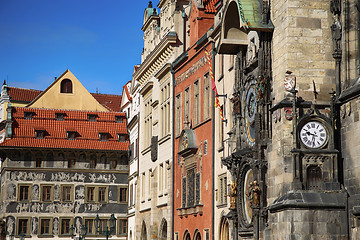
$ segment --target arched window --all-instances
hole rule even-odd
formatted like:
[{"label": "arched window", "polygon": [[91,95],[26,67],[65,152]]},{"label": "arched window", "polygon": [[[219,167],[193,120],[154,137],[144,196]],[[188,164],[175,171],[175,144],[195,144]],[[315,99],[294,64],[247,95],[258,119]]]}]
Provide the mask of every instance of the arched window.
[{"label": "arched window", "polygon": [[197,240],[201,240],[201,235],[199,231],[197,230],[196,229],[194,236],[194,238],[192,239]]},{"label": "arched window", "polygon": [[161,224],[160,227],[161,225],[160,232],[160,240],[167,240],[167,221],[164,219],[163,219]]},{"label": "arched window", "polygon": [[186,229],[185,235],[184,233],[184,238],[182,239],[187,240],[191,240],[191,238],[190,234]]},{"label": "arched window", "polygon": [[142,225],[141,236],[141,240],[147,240],[147,231],[145,222],[143,222]]},{"label": "arched window", "polygon": [[224,217],[222,217],[220,225],[220,234],[219,232],[220,236],[219,239],[222,240],[229,240],[229,225],[228,220]]},{"label": "arched window", "polygon": [[62,80],[61,85],[61,91],[59,92],[64,93],[72,93],[73,91],[72,87],[72,83],[71,80],[67,79],[63,79],[65,80]]}]

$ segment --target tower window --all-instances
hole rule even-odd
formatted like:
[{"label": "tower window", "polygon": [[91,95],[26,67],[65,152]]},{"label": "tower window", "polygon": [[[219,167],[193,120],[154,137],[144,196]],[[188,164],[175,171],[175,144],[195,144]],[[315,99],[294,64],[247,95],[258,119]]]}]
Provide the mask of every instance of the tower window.
[{"label": "tower window", "polygon": [[64,93],[73,93],[72,84],[71,80],[67,79],[64,79],[61,83],[61,91],[59,92]]}]

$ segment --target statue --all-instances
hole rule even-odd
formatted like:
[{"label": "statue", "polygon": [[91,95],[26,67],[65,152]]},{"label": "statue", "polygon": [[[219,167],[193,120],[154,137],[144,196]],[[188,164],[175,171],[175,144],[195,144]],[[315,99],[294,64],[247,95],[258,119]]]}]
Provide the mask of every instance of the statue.
[{"label": "statue", "polygon": [[249,184],[249,191],[248,195],[250,202],[251,207],[259,207],[260,203],[260,194],[261,190],[256,180]]},{"label": "statue", "polygon": [[342,27],[338,16],[334,16],[334,22],[331,26],[332,37],[333,43],[334,52],[342,51],[341,50],[341,43],[342,31]]},{"label": "statue", "polygon": [[237,188],[236,180],[231,184],[229,184],[230,188],[229,194],[226,196],[230,196],[230,209],[236,209],[236,197],[237,193],[236,186]]}]

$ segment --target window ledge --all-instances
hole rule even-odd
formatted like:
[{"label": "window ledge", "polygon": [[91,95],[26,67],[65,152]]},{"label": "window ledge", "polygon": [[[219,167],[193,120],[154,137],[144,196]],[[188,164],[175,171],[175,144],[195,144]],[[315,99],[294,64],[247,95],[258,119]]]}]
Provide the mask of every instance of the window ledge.
[{"label": "window ledge", "polygon": [[224,150],[224,146],[222,146],[217,149],[218,152],[222,152]]},{"label": "window ledge", "polygon": [[37,236],[40,238],[47,238],[51,237],[51,238],[55,236],[51,234],[41,234]]},{"label": "window ledge", "polygon": [[216,206],[218,208],[223,208],[227,206],[227,203],[221,203]]},{"label": "window ledge", "polygon": [[203,204],[199,204],[193,207],[191,207],[179,208],[177,209],[178,215],[181,218],[186,217],[186,218],[190,215],[196,216],[198,215],[202,216],[203,212]]},{"label": "window ledge", "polygon": [[145,148],[141,153],[143,155],[144,155],[150,151],[151,150],[151,146],[149,146]]},{"label": "window ledge", "polygon": [[171,134],[168,134],[166,135],[159,140],[158,143],[160,145],[165,142],[169,139],[171,138]]}]

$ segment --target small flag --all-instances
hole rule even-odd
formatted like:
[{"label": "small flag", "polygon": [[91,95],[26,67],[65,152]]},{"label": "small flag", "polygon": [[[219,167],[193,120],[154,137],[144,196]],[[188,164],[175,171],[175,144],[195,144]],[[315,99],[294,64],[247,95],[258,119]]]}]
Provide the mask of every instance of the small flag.
[{"label": "small flag", "polygon": [[222,109],[219,103],[219,99],[217,89],[215,83],[214,77],[213,75],[212,64],[210,60],[210,57],[209,52],[205,51],[206,56],[209,64],[211,80],[212,82],[212,89],[215,93],[215,108],[217,107],[219,109],[220,115],[222,120],[224,120]]}]

